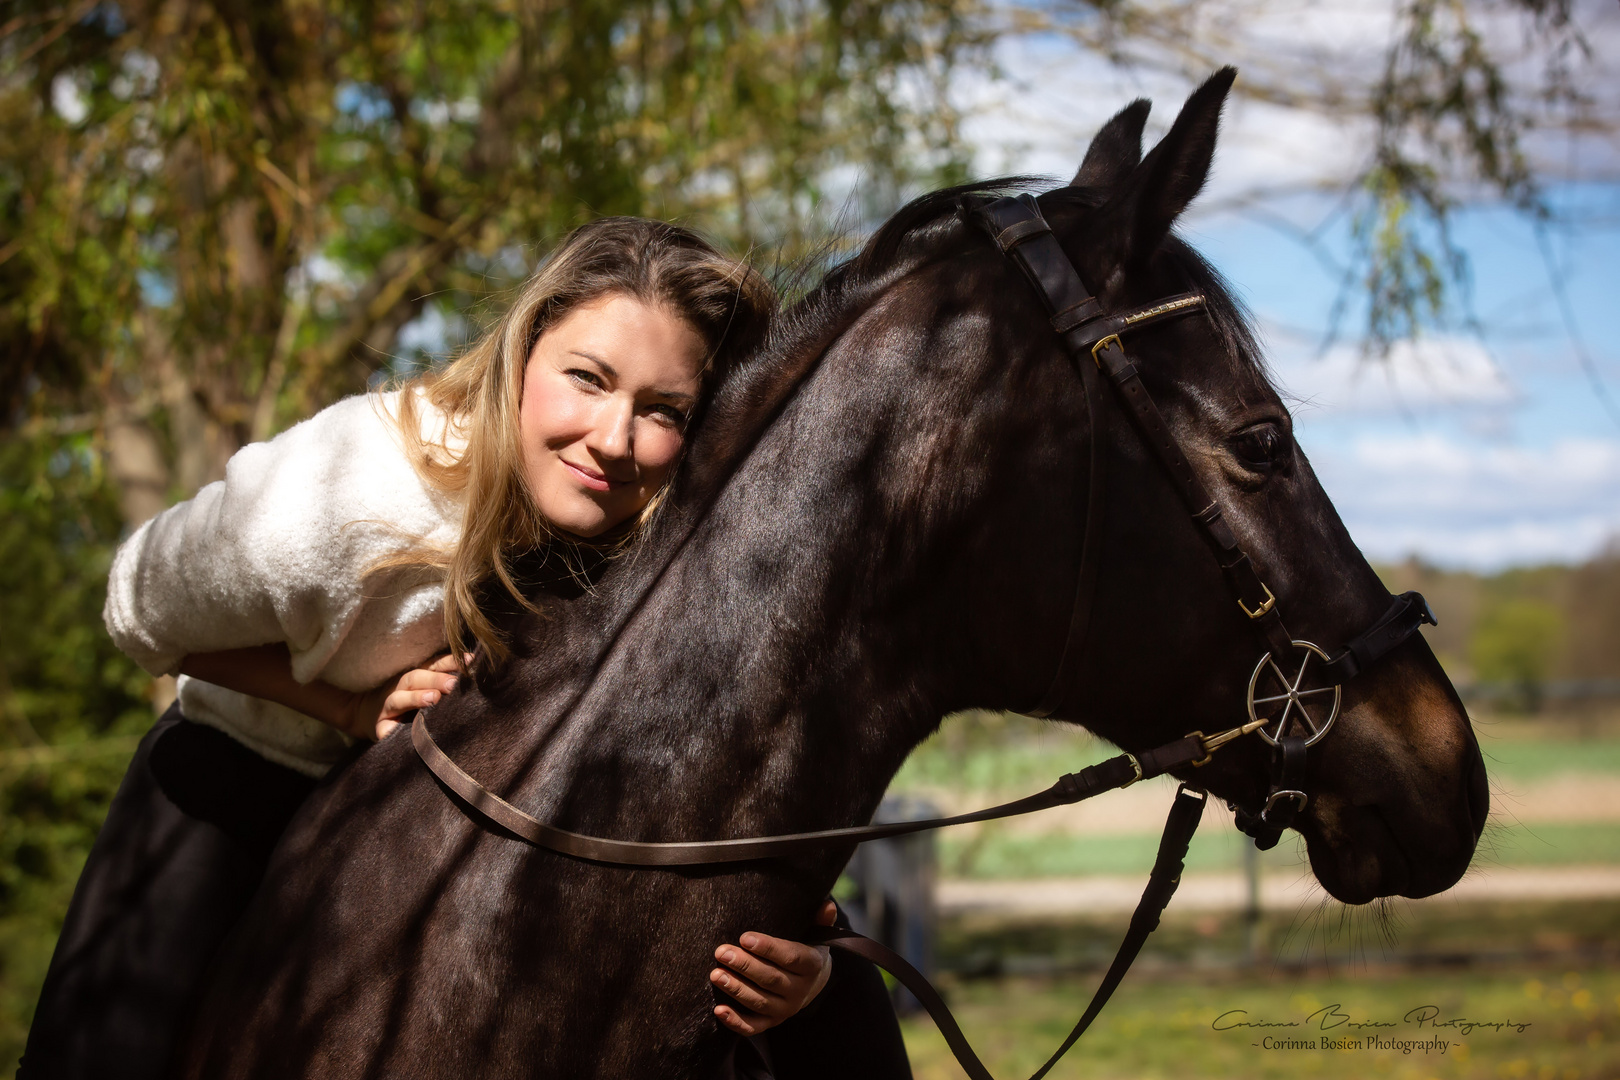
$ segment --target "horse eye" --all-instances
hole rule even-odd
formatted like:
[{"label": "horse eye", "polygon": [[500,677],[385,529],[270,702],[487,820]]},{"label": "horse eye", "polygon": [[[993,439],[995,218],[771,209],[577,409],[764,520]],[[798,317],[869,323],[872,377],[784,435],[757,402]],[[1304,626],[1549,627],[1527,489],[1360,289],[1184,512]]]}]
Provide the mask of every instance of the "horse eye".
[{"label": "horse eye", "polygon": [[1273,470],[1287,448],[1287,439],[1279,425],[1268,422],[1259,424],[1240,433],[1232,440],[1231,446],[1235,455],[1244,466],[1256,472],[1267,473]]}]

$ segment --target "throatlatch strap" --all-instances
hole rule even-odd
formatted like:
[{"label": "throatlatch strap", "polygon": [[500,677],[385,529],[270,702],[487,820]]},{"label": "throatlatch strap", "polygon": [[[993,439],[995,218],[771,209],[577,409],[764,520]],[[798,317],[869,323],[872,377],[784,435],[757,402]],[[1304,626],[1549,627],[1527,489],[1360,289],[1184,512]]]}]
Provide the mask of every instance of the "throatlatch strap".
[{"label": "throatlatch strap", "polygon": [[[1180,881],[1190,843],[1203,814],[1206,798],[1201,793],[1193,796],[1183,784],[1168,816],[1153,871],[1114,959],[1084,1013],[1056,1051],[1029,1080],[1042,1080],[1084,1033],[1118,987],[1148,937],[1155,930]],[[942,997],[920,972],[906,960],[876,941],[846,929],[818,927],[807,942],[827,945],[861,956],[889,972],[924,1005],[962,1068],[972,1080],[995,1080],[972,1048]]]}]

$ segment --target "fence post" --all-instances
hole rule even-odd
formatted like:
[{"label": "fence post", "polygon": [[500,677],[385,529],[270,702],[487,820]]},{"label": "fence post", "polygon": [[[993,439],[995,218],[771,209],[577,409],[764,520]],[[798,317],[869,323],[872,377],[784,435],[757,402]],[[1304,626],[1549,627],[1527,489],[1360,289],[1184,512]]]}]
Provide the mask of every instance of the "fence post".
[{"label": "fence post", "polygon": [[[935,885],[937,874],[936,834],[932,831],[859,844],[845,872],[856,886],[856,894],[842,905],[853,928],[893,949],[931,980],[934,975],[934,942],[937,924]],[[873,818],[875,825],[940,816],[938,811],[930,802],[910,796],[885,797]],[[920,1003],[904,988],[896,985],[892,991],[897,1011],[906,1014],[921,1010]]]}]

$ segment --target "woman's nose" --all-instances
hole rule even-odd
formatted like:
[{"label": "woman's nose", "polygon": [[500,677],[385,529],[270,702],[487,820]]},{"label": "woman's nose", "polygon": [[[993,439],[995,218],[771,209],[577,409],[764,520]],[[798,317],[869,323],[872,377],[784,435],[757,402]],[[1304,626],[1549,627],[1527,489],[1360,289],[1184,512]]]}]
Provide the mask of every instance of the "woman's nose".
[{"label": "woman's nose", "polygon": [[634,403],[627,396],[613,395],[600,413],[594,429],[591,449],[605,459],[626,459],[633,456],[633,435]]}]

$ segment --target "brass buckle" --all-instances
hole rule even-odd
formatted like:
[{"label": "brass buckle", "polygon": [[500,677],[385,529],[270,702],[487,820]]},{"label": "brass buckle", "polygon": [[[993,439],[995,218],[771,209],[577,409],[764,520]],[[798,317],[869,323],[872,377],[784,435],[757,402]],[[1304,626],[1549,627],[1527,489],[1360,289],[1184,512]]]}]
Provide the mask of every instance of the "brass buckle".
[{"label": "brass buckle", "polygon": [[1268,586],[1261,582],[1268,599],[1255,610],[1249,610],[1240,596],[1237,601],[1238,605],[1251,620],[1260,618],[1272,610],[1276,602],[1276,598]]},{"label": "brass buckle", "polygon": [[1144,773],[1142,768],[1136,756],[1126,751],[1124,755],[1129,761],[1135,773],[1134,778],[1119,786],[1119,790],[1126,788],[1143,779]]},{"label": "brass buckle", "polygon": [[1189,733],[1187,737],[1196,737],[1205,751],[1205,756],[1201,759],[1190,763],[1194,767],[1200,767],[1206,764],[1212,759],[1214,746],[1210,745],[1210,740],[1201,730]]},{"label": "brass buckle", "polygon": [[1123,345],[1117,333],[1108,335],[1097,342],[1091,349],[1091,354],[1096,365],[1101,369],[1103,365],[1098,354],[1108,347],[1111,343],[1123,350]]}]

